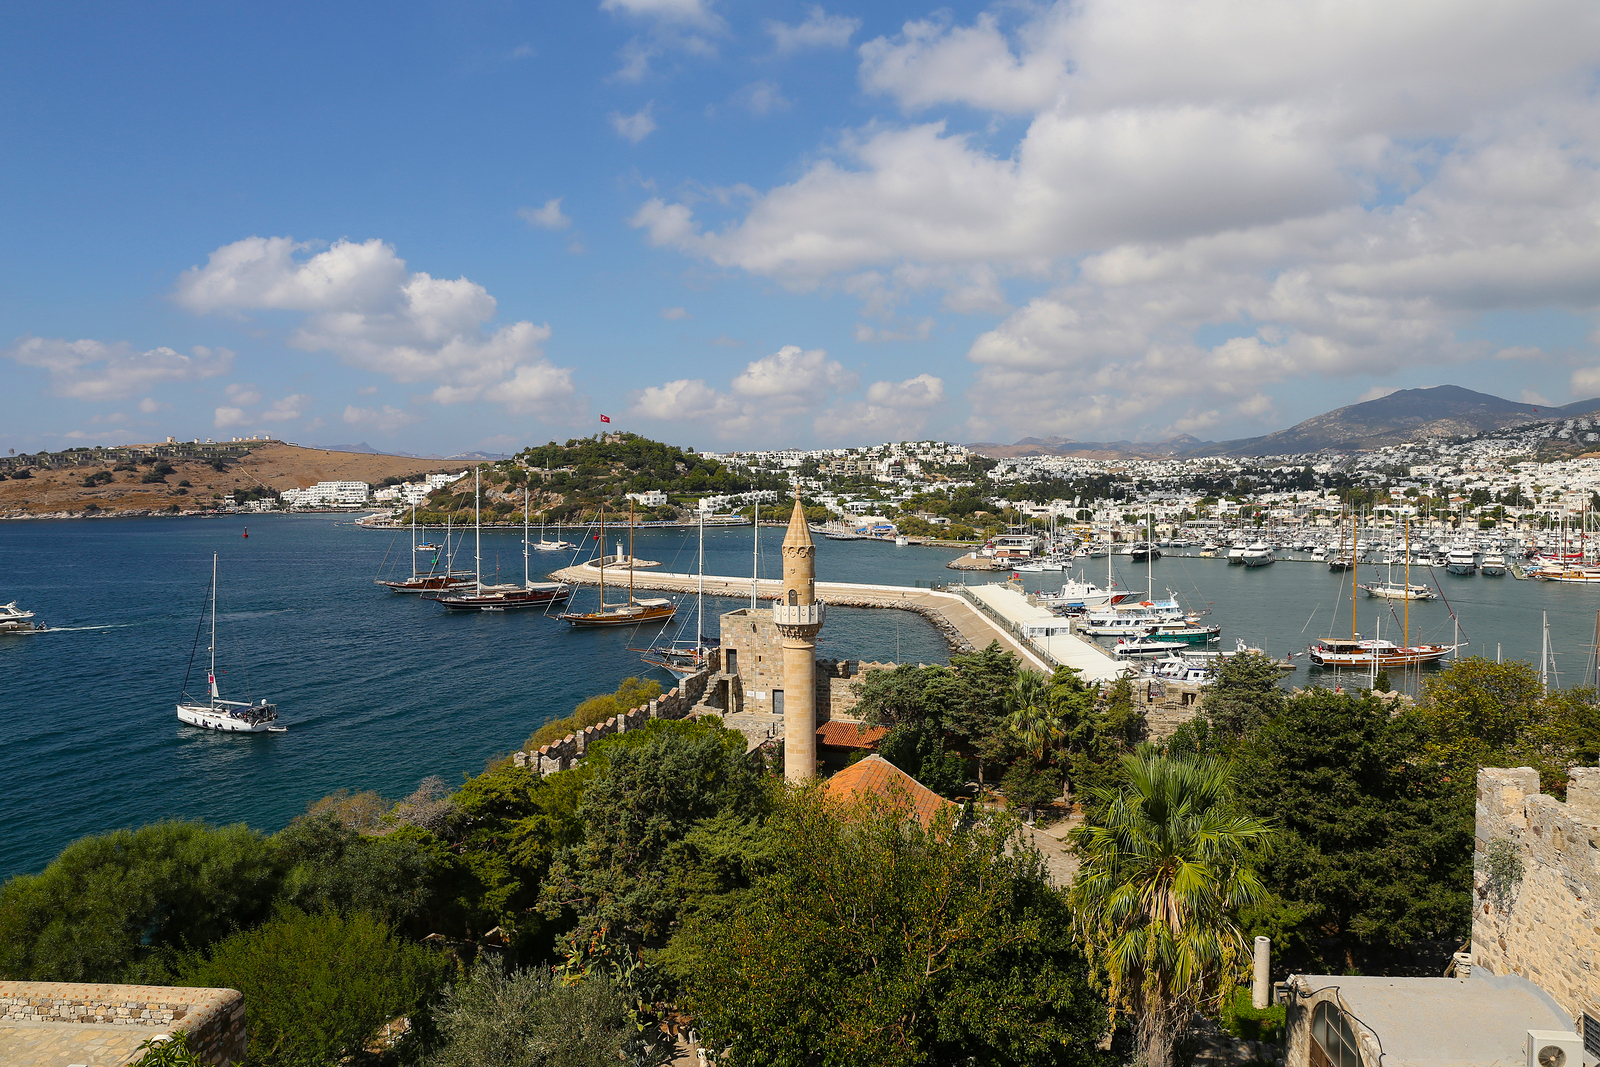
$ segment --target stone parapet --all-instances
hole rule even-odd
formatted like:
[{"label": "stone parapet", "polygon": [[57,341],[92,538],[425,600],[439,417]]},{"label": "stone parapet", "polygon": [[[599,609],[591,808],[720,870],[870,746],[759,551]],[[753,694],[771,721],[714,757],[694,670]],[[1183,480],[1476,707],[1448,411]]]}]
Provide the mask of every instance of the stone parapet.
[{"label": "stone parapet", "polygon": [[569,769],[582,759],[590,745],[604,737],[636,729],[656,718],[680,719],[688,715],[704,696],[712,671],[709,667],[683,680],[678,687],[645,704],[543,746],[535,752],[519,751],[512,756],[515,766],[536,770],[541,774],[550,774]]},{"label": "stone parapet", "polygon": [[0,1026],[15,1025],[109,1026],[148,1029],[152,1035],[186,1031],[191,1049],[205,1062],[217,1065],[244,1064],[246,1047],[245,1010],[243,994],[229,989],[37,982],[0,982]]},{"label": "stone parapet", "polygon": [[[1518,974],[1538,985],[1568,1012],[1600,1017],[1600,907],[1595,894],[1600,888],[1600,768],[1571,768],[1567,803],[1540,793],[1538,772],[1525,768],[1484,768],[1478,772],[1475,829],[1476,864],[1472,930],[1473,964],[1497,975]],[[1484,861],[1495,842],[1506,841],[1521,864],[1521,874],[1503,895],[1496,892]]]}]

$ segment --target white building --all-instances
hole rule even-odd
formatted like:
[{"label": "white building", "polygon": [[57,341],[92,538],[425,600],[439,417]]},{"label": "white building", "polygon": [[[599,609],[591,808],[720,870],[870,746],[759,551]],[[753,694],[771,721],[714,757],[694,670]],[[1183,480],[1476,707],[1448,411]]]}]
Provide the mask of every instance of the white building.
[{"label": "white building", "polygon": [[280,495],[283,502],[295,507],[361,506],[367,503],[370,495],[370,486],[364,482],[342,481],[323,481],[305,489],[291,489],[283,491]]},{"label": "white building", "polygon": [[636,502],[642,507],[651,508],[665,506],[668,502],[667,493],[661,490],[651,490],[642,492],[627,494],[627,498]]}]

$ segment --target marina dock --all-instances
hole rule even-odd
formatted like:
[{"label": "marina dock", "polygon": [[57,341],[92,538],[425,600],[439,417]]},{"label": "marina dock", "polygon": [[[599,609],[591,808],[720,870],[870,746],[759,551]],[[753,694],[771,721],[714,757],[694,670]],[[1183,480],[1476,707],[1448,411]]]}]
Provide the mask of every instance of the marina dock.
[{"label": "marina dock", "polygon": [[[1097,682],[1118,677],[1126,667],[1088,639],[1063,633],[1046,636],[1028,636],[1028,624],[1037,624],[1040,613],[1061,624],[1065,621],[1027,603],[1025,596],[1002,585],[950,586],[943,589],[818,581],[815,592],[819,599],[836,606],[909,610],[933,619],[947,634],[953,631],[976,649],[995,641],[1035,670],[1050,674],[1058,664],[1079,668],[1086,681]],[[750,597],[753,583],[758,600],[775,600],[781,588],[781,581],[706,575],[703,580],[706,594],[733,599]],[[693,594],[701,581],[695,574],[635,572],[634,589]],[[597,571],[581,565],[551,572],[548,577],[575,585],[597,586]],[[611,580],[625,585],[626,576]]]}]

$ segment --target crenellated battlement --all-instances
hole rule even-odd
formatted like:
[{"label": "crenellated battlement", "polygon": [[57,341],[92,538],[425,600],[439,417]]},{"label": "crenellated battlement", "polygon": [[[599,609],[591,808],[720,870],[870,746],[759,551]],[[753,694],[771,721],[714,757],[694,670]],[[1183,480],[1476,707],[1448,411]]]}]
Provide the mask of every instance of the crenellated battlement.
[{"label": "crenellated battlement", "polygon": [[515,765],[536,770],[543,775],[568,770],[582,759],[590,745],[604,737],[636,729],[657,718],[682,719],[701,701],[713,672],[708,668],[683,680],[679,686],[644,704],[543,746],[535,752],[519,751],[511,756]]}]

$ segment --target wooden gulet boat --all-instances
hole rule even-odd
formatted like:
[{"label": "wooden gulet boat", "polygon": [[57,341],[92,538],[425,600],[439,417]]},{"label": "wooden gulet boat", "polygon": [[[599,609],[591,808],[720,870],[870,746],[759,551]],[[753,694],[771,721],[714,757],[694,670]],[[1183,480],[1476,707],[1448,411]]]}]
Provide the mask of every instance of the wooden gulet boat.
[{"label": "wooden gulet boat", "polygon": [[[1314,642],[1308,649],[1308,657],[1314,665],[1328,669],[1370,672],[1435,663],[1456,650],[1456,645],[1435,644],[1409,645],[1409,599],[1404,601],[1406,611],[1402,645],[1381,639],[1381,620],[1379,638],[1363,639],[1357,631],[1357,578],[1358,568],[1352,568],[1352,629],[1350,639],[1327,638]],[[1406,526],[1407,556],[1409,561],[1409,524]],[[1353,525],[1353,539],[1358,528],[1358,518]]]},{"label": "wooden gulet boat", "polygon": [[533,582],[529,573],[528,514],[528,490],[524,488],[524,535],[523,539],[524,581],[521,586],[510,584],[485,585],[482,580],[481,537],[481,507],[479,499],[479,474],[475,466],[475,561],[474,584],[472,589],[456,593],[429,597],[451,610],[497,612],[542,608],[548,605],[565,602],[571,596],[571,586],[561,582]]},{"label": "wooden gulet boat", "polygon": [[[448,521],[444,548],[445,554],[445,570],[437,573],[432,567],[438,563],[438,547],[416,544],[416,505],[413,503],[411,520],[412,552],[411,577],[407,579],[375,579],[375,584],[389,588],[392,592],[418,594],[444,592],[469,588],[475,583],[472,573],[452,570],[449,550],[450,540]],[[419,572],[416,561],[418,552],[431,549],[435,554],[428,573]]]},{"label": "wooden gulet boat", "polygon": [[633,509],[630,503],[629,544],[628,557],[629,587],[628,600],[625,604],[607,605],[605,601],[605,540],[604,509],[601,509],[599,538],[600,550],[599,582],[600,596],[599,610],[592,612],[567,612],[560,615],[561,619],[575,627],[632,626],[650,622],[666,622],[673,618],[677,609],[671,600],[664,598],[637,599],[634,594],[634,534]]},{"label": "wooden gulet boat", "polygon": [[697,608],[695,617],[696,637],[692,643],[678,640],[666,645],[656,645],[647,649],[630,649],[641,653],[644,663],[666,670],[677,678],[683,679],[701,670],[719,647],[719,638],[705,636],[703,603],[704,587],[704,511],[700,512],[697,589]]}]

